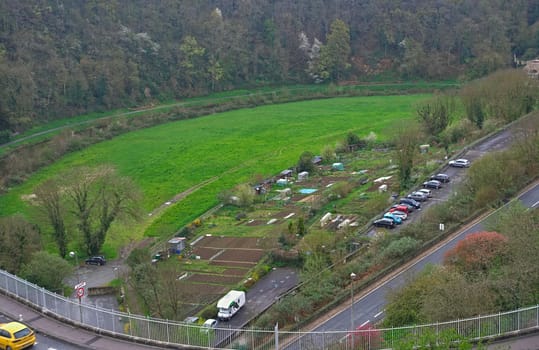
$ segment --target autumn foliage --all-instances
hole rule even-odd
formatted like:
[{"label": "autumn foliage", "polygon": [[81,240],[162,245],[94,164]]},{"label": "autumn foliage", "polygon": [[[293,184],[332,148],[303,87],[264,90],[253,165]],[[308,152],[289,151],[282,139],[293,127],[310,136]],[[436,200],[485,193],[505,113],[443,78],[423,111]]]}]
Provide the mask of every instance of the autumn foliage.
[{"label": "autumn foliage", "polygon": [[458,243],[454,248],[450,250],[445,254],[444,263],[446,265],[455,267],[463,272],[486,272],[500,259],[506,257],[508,248],[507,243],[508,239],[503,235],[496,232],[477,232],[469,235]]}]

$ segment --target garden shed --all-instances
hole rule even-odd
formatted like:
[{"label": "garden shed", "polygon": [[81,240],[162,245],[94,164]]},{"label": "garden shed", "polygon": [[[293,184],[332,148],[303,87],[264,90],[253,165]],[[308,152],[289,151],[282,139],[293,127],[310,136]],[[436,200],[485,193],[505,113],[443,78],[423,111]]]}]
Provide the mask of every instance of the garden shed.
[{"label": "garden shed", "polygon": [[298,173],[298,181],[302,181],[308,179],[309,175],[309,172],[305,171]]},{"label": "garden shed", "polygon": [[174,237],[168,241],[169,249],[170,252],[174,254],[180,254],[181,252],[185,247],[186,238],[184,237]]}]

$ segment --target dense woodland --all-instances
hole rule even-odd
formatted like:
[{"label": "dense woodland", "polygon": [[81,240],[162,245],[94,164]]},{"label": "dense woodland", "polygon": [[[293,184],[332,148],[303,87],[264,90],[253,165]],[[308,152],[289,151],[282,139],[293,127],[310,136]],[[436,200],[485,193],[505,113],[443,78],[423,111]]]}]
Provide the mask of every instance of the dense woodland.
[{"label": "dense woodland", "polygon": [[514,63],[514,59],[523,60],[534,58],[539,50],[539,2],[535,0],[517,0],[509,2],[502,0],[367,0],[361,1],[339,0],[165,0],[157,1],[135,0],[3,0],[0,4],[0,130],[21,131],[36,123],[90,111],[98,111],[118,107],[147,105],[153,101],[190,96],[241,87],[277,84],[365,81],[380,79],[421,79],[474,78]]}]

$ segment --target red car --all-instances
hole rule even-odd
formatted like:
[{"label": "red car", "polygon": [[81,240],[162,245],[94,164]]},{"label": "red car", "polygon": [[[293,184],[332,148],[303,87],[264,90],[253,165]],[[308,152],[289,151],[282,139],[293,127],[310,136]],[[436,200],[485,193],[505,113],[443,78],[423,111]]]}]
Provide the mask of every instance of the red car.
[{"label": "red car", "polygon": [[400,211],[406,213],[406,214],[410,214],[408,207],[409,206],[399,205],[395,205],[388,211],[391,212],[396,211]]}]

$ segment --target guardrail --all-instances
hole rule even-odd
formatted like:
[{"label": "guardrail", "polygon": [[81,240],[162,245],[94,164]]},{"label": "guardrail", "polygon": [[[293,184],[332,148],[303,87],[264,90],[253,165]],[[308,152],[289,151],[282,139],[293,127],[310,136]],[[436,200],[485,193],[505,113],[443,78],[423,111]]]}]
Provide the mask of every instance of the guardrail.
[{"label": "guardrail", "polygon": [[0,269],[0,291],[31,306],[44,314],[52,316],[65,322],[104,334],[155,345],[205,349],[210,348],[249,349],[296,349],[300,350],[313,349],[359,349],[372,350],[393,348],[398,342],[405,341],[417,345],[423,336],[438,342],[449,338],[455,341],[465,338],[476,340],[510,335],[539,329],[539,305],[502,313],[434,324],[382,329],[369,329],[317,332],[302,332],[280,331],[277,326],[272,330],[219,328],[211,329],[180,322],[136,315],[98,307],[61,296],[22,279]]}]

